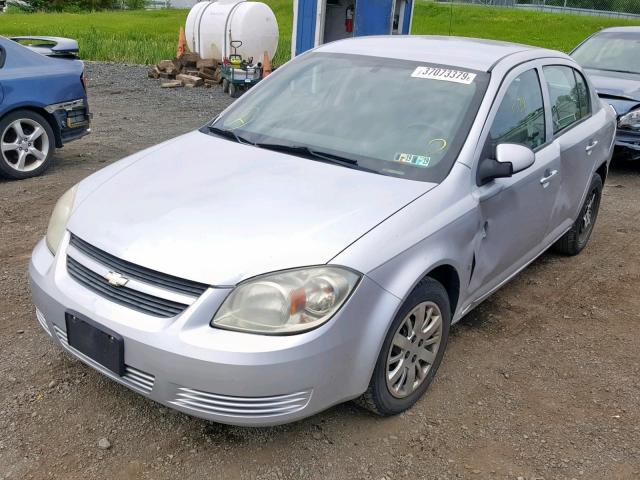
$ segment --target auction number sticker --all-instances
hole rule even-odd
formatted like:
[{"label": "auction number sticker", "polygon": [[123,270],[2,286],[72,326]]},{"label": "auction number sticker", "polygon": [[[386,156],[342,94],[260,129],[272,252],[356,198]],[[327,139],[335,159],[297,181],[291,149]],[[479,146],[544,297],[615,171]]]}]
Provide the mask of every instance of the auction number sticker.
[{"label": "auction number sticker", "polygon": [[411,76],[415,78],[421,78],[426,79],[446,81],[470,85],[474,80],[477,74],[469,72],[443,68],[435,67],[419,66],[413,72]]}]

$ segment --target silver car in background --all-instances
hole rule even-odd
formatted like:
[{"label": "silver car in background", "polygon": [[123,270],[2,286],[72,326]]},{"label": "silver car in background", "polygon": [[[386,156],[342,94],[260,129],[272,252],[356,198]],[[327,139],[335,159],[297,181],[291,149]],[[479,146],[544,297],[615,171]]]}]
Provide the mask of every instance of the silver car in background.
[{"label": "silver car in background", "polygon": [[585,248],[595,222],[614,142],[615,114],[601,102],[579,66],[565,54],[526,46],[473,39],[429,37],[366,37],[327,44],[286,64],[203,128],[128,157],[88,177],[63,195],[56,206],[45,238],[35,248],[29,269],[37,318],[56,343],[87,364],[141,394],[186,413],[221,422],[242,425],[270,425],[293,421],[351,399],[381,415],[397,414],[413,405],[429,386],[445,353],[450,327],[552,245],[569,256]]}]

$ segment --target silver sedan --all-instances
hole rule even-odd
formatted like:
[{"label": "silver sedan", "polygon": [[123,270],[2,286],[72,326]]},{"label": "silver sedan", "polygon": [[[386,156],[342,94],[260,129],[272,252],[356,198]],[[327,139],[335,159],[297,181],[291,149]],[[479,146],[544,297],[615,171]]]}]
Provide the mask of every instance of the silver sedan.
[{"label": "silver sedan", "polygon": [[35,248],[29,270],[37,319],[55,342],[88,365],[141,394],[186,413],[229,424],[268,425],[294,421],[353,398],[376,414],[393,415],[408,409],[424,394],[442,361],[451,326],[550,247],[571,256],[586,246],[595,223],[614,142],[615,114],[601,103],[579,65],[562,53],[532,47],[472,39],[427,37],[366,37],[327,44],[289,62],[204,127],[114,163],[71,188],[57,203],[45,238]]}]

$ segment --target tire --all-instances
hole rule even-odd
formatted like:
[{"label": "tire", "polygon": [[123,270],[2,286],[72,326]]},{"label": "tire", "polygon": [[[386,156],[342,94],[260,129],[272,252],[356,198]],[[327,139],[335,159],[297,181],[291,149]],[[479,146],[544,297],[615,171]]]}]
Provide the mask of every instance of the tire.
[{"label": "tire", "polygon": [[230,83],[229,88],[229,96],[232,98],[238,98],[241,94],[242,93],[240,87],[233,83]]},{"label": "tire", "polygon": [[[408,409],[425,393],[432,381],[442,360],[447,344],[451,320],[451,312],[448,294],[442,284],[431,278],[425,278],[413,291],[406,300],[393,321],[384,341],[367,391],[354,402],[380,416],[388,416],[398,414]],[[425,307],[428,334],[421,336],[415,332],[416,313],[420,312],[421,305]],[[430,365],[421,359],[416,360],[416,352],[422,352],[422,348],[429,352]],[[402,342],[411,348],[404,351],[398,346],[397,335],[403,337]],[[415,368],[414,373],[416,380],[410,384],[409,374],[410,368]],[[414,332],[408,328],[413,316]],[[440,339],[438,343],[429,343],[428,348],[422,346],[436,339]],[[439,325],[436,316],[438,309],[440,314]],[[386,373],[392,371],[391,381]],[[432,316],[427,315],[431,308]],[[399,374],[402,370],[408,372]],[[418,374],[422,373],[422,379]]]},{"label": "tire", "polygon": [[222,87],[223,93],[228,93],[229,91],[230,82],[225,78],[223,78],[222,81]]},{"label": "tire", "polygon": [[598,214],[601,200],[603,185],[602,179],[598,174],[594,174],[592,178],[588,193],[579,215],[569,231],[562,236],[553,246],[553,250],[559,253],[572,256],[580,253],[586,246],[592,233]]},{"label": "tire", "polygon": [[55,138],[53,130],[48,120],[38,113],[28,110],[18,110],[8,114],[0,120],[0,175],[12,179],[23,179],[38,176],[50,167],[55,149]]}]

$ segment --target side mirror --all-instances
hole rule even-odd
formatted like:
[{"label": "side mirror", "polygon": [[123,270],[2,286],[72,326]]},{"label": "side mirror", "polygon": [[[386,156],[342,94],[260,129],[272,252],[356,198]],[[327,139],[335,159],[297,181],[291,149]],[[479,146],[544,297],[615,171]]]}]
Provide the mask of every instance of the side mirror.
[{"label": "side mirror", "polygon": [[497,178],[507,178],[530,167],[535,162],[535,155],[533,151],[527,147],[521,145],[504,143],[506,144],[499,144],[496,149],[496,159],[488,158],[483,159],[479,166],[477,176],[477,183],[479,187]]},{"label": "side mirror", "polygon": [[510,144],[506,143],[504,144],[498,144],[496,151],[496,157],[499,162],[511,162],[513,169],[513,174],[518,173],[528,168],[534,164],[535,158],[535,153],[529,148],[525,146],[517,144]]}]

